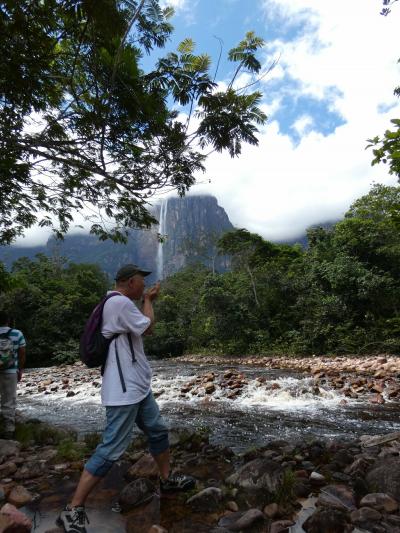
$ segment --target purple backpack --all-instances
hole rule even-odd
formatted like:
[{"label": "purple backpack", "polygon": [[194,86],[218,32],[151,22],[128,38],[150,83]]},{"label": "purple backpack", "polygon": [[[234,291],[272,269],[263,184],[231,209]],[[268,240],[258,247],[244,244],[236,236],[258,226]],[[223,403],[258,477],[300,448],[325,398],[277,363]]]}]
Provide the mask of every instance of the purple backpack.
[{"label": "purple backpack", "polygon": [[102,367],[102,375],[107,357],[110,344],[118,335],[117,334],[108,339],[103,336],[101,332],[103,312],[104,305],[109,298],[121,294],[118,292],[111,292],[103,298],[99,304],[94,309],[86,323],[80,342],[80,358],[89,368]]}]

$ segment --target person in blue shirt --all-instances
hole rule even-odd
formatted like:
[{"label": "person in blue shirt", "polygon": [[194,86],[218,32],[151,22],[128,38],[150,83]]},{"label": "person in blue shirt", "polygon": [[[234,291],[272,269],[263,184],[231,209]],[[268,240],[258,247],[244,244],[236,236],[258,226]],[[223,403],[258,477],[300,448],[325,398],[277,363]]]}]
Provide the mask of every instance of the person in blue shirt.
[{"label": "person in blue shirt", "polygon": [[20,330],[10,327],[10,320],[7,312],[0,310],[0,382],[1,412],[3,435],[4,438],[13,438],[15,430],[15,417],[17,393],[17,384],[22,378],[22,372],[25,366],[26,356],[26,342],[23,334]]}]

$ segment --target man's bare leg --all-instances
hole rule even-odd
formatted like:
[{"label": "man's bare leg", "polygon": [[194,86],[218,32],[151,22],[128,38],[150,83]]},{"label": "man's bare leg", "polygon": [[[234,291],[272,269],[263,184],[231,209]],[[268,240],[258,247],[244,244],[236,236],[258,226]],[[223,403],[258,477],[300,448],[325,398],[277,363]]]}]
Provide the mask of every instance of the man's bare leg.
[{"label": "man's bare leg", "polygon": [[85,468],[82,473],[77,487],[71,502],[71,506],[74,507],[83,506],[88,496],[93,489],[104,477],[93,476],[90,472],[88,472]]},{"label": "man's bare leg", "polygon": [[169,448],[163,452],[162,453],[157,455],[153,455],[153,457],[158,466],[160,473],[161,479],[165,480],[169,477],[170,469],[170,452]]}]

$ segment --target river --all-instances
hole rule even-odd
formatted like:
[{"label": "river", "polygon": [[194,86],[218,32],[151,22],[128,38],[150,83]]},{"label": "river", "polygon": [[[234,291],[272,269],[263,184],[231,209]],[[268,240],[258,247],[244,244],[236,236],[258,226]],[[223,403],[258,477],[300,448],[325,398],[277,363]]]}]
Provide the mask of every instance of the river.
[{"label": "river", "polygon": [[[227,398],[226,390],[218,387],[211,396],[198,396],[193,392],[182,395],[182,387],[197,376],[209,372],[221,374],[233,366],[180,364],[165,360],[152,362],[154,372],[153,388],[163,414],[172,429],[208,427],[210,431],[210,442],[231,447],[236,453],[255,446],[261,446],[271,440],[282,439],[292,442],[305,439],[324,438],[350,438],[364,434],[378,434],[400,430],[398,402],[387,402],[383,405],[373,405],[366,399],[349,400],[343,405],[344,396],[327,386],[316,388],[312,377],[290,371],[244,366],[235,367],[246,379],[246,384],[237,398]],[[59,426],[69,426],[81,434],[100,431],[104,424],[104,409],[100,403],[100,392],[98,387],[82,383],[77,379],[74,386],[75,396],[67,397],[65,391],[59,390],[50,394],[28,393],[22,388],[19,393],[18,408],[23,414]],[[29,371],[24,379],[29,382]],[[256,378],[265,378],[265,384]]]}]

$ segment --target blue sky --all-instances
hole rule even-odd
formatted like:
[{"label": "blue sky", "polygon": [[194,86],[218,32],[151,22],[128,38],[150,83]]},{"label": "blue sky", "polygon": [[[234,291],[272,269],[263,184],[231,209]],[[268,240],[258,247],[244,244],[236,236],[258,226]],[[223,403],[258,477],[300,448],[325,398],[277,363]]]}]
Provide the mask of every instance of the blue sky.
[{"label": "blue sky", "polygon": [[[215,61],[219,52],[218,36],[224,43],[224,58],[230,48],[239,42],[246,32],[252,30],[267,43],[259,56],[265,68],[276,58],[280,57],[278,65],[257,87],[263,92],[263,107],[270,118],[259,134],[260,147],[245,147],[240,158],[232,160],[225,154],[212,154],[207,164],[207,176],[199,176],[200,184],[194,187],[192,193],[208,192],[215,195],[235,225],[255,231],[272,240],[290,239],[302,234],[309,225],[340,218],[356,198],[366,193],[374,182],[396,184],[395,178],[389,176],[385,167],[371,167],[371,152],[365,150],[366,140],[384,131],[390,124],[390,119],[400,116],[399,100],[393,96],[393,88],[400,84],[399,47],[400,6],[394,5],[389,17],[380,16],[381,0],[353,0],[349,2],[334,2],[327,0],[170,0],[176,11],[173,21],[175,30],[170,49],[187,36],[196,41],[197,51],[209,53]],[[218,80],[222,85],[228,81],[232,73],[232,65],[223,58],[218,73]]]}]

